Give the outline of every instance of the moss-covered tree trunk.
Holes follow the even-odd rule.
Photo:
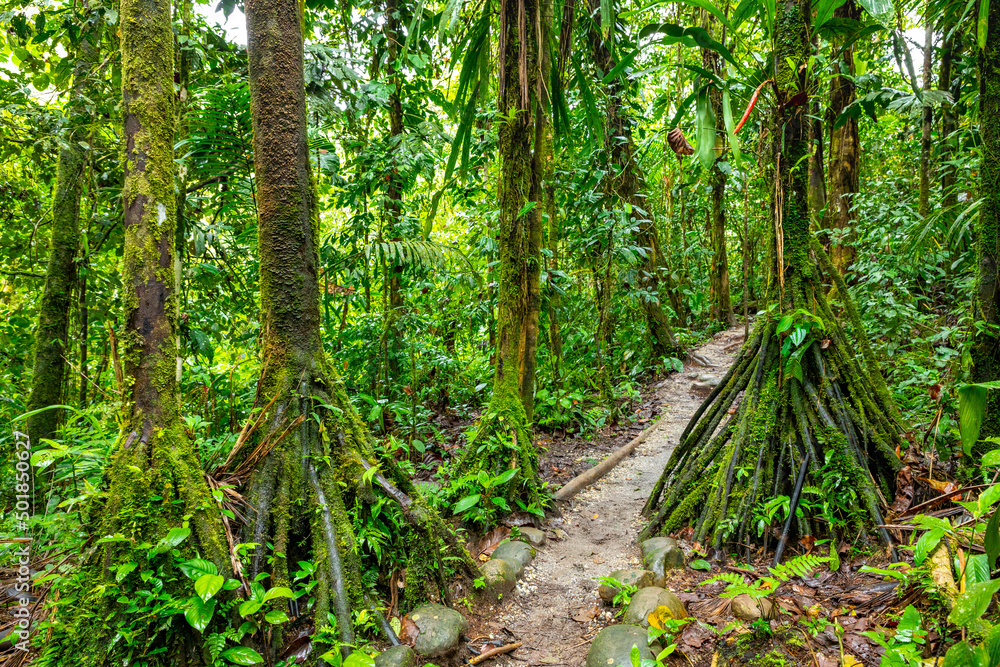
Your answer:
[[[986,44],[978,53],[979,79],[979,124],[982,141],[980,193],[983,198],[976,226],[976,246],[977,266],[975,291],[973,295],[973,314],[972,379],[976,382],[1000,380],[1000,3],[993,2],[989,7]],[[990,391],[980,438],[1000,436],[1000,392]]]
[[[536,0],[506,0],[500,5],[498,108],[501,119],[498,130],[498,150],[500,161],[498,195],[500,212],[496,232],[498,242],[496,344],[494,381],[491,399],[455,471],[458,476],[474,475],[481,471],[495,477],[513,468],[519,470],[512,479],[496,491],[512,503],[516,500],[535,503],[538,499],[537,457],[522,398],[521,386],[525,324],[528,317],[531,263],[539,261],[531,256],[534,211],[521,214],[530,201],[538,208],[538,193],[532,161],[537,131],[536,113],[540,113],[538,97],[539,45],[539,16]]]
[[[346,645],[353,644],[352,608],[371,607],[360,577],[360,562],[348,508],[363,512],[377,487],[398,503],[405,519],[411,523],[413,548],[407,570],[406,602],[411,605],[432,589],[448,599],[442,559],[450,550],[470,577],[479,571],[440,519],[417,495],[412,484],[391,460],[382,462],[387,472],[364,480],[364,473],[376,464],[373,440],[349,400],[342,382],[325,357],[322,343],[318,274],[318,203],[308,158],[300,3],[295,0],[248,0],[246,8],[255,165],[258,187],[258,233],[262,317],[261,370],[256,403],[262,414],[258,428],[243,433],[219,476],[247,482],[247,495],[256,512],[245,530],[245,540],[262,545],[253,554],[249,576],[269,572],[272,585],[289,582],[289,564],[308,559],[316,565],[315,607],[311,610],[318,628],[328,627],[331,613],[336,619],[339,638]],[[275,635],[264,649],[276,650],[280,643]]]
[[[777,102],[770,133],[775,186],[773,190],[769,281],[766,296],[769,314],[758,318],[754,329],[725,378],[700,407],[682,435],[644,509],[651,520],[644,534],[664,534],[692,524],[696,541],[711,539],[718,550],[725,541],[743,543],[758,536],[750,531],[750,519],[764,501],[779,494],[791,496],[801,468],[805,468],[807,484],[823,489],[827,512],[819,516],[804,512],[794,528],[799,537],[831,531],[827,520],[845,521],[845,533],[881,524],[883,498],[892,498],[899,463],[893,448],[905,445],[900,436],[903,429],[842,279],[811,234],[808,195],[808,101],[804,65],[810,52],[807,28],[810,15],[809,0],[785,0],[778,4],[773,68]],[[850,335],[840,324],[822,289],[824,275],[836,283],[855,332]],[[881,528],[880,535],[888,542],[888,534]]]
[[[955,102],[960,94],[960,84],[957,90],[953,90],[953,64],[961,56],[960,51],[963,41],[952,34],[955,26],[951,21],[944,21],[941,28],[943,36],[939,69],[938,89],[951,95],[951,101],[944,101],[941,106],[940,155],[940,176],[942,192],[942,205],[946,218],[946,223],[949,227],[954,217],[953,212],[957,204],[956,181],[956,171],[953,165],[949,164],[954,154],[953,135],[956,129]]]
[[[858,120],[849,116],[841,126],[833,128],[831,133],[829,167],[830,193],[826,224],[827,228],[836,231],[837,238],[831,249],[831,256],[834,264],[842,274],[847,270],[855,257],[852,228],[856,217],[853,211],[853,197],[859,187],[860,144]],[[854,42],[840,50],[841,57],[833,66],[836,74],[831,81],[830,117],[834,122],[849,105],[855,101],[854,66],[853,58]],[[835,18],[860,20],[862,10],[853,0],[848,0],[834,11]]]
[[[728,261],[725,235],[726,231],[725,195],[728,174],[722,167],[723,159],[720,155],[713,163],[709,174],[708,183],[711,190],[711,205],[709,211],[709,235],[712,252],[709,276],[712,296],[712,317],[721,324],[728,327],[735,326],[735,318],[731,302]],[[702,59],[704,68],[720,77],[724,76],[719,54],[709,49],[702,49]],[[722,92],[716,85],[709,90],[709,99],[716,119],[723,118],[722,101]]]
[[[665,262],[659,240],[659,233],[646,198],[643,175],[635,156],[635,145],[632,133],[635,122],[627,113],[626,97],[629,93],[618,78],[606,85],[605,134],[603,156],[609,173],[604,184],[605,203],[608,208],[631,206],[631,216],[637,228],[636,242],[648,250],[639,270],[639,287],[642,292],[641,302],[653,355],[657,360],[670,356],[681,356],[681,351],[661,302],[660,278]],[[603,77],[617,65],[617,59],[598,29],[601,23],[599,3],[590,2],[592,17],[588,37],[594,62]],[[608,284],[599,292],[598,300],[606,300],[609,308],[611,281],[605,280]],[[611,263],[611,250],[607,248],[608,262]],[[605,346],[611,336],[604,336]],[[602,386],[609,384],[602,379]]]
[[[79,242],[79,223],[83,176],[88,158],[82,146],[89,118],[84,97],[87,79],[97,62],[100,33],[92,28],[81,37],[71,93],[67,106],[69,133],[61,144],[58,160],[55,191],[52,204],[52,228],[49,244],[45,284],[39,309],[31,386],[27,407],[29,411],[41,411],[28,417],[27,430],[33,442],[53,438],[60,420],[60,410],[47,408],[65,403],[63,392],[66,369],[66,358],[69,354],[68,335],[72,298],[77,282],[75,258]]]
[[[185,624],[165,622],[166,615],[135,611],[143,605],[132,606],[152,584],[139,573],[147,568],[158,578],[157,568],[164,568],[163,595],[185,599],[194,592],[188,581],[174,568],[172,553],[149,550],[173,529],[189,529],[189,537],[175,546],[183,555],[207,558],[224,574],[230,570],[218,509],[211,495],[192,442],[186,437],[181,417],[177,381],[177,312],[178,286],[176,280],[174,166],[174,60],[170,5],[149,0],[122,0],[120,14],[123,101],[124,179],[122,190],[125,234],[122,281],[125,326],[120,340],[123,372],[121,430],[108,470],[109,486],[103,502],[90,509],[97,522],[90,534],[122,538],[99,543],[84,565],[74,605],[61,617],[43,664],[86,665],[131,664],[143,655],[148,665],[206,664],[199,649],[200,636]],[[140,557],[145,564],[137,569],[134,564]],[[132,571],[118,568],[132,562]]]
[[[924,99],[922,106],[921,126],[919,184],[918,203],[918,212],[924,219],[930,214],[930,194],[932,150],[933,109],[928,100]],[[925,93],[932,88],[932,63],[934,50],[933,46],[934,34],[932,13],[929,4],[925,9],[926,14],[925,21],[925,41],[923,54],[922,81],[922,89]]]

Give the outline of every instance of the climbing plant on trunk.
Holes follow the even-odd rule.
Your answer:
[[[327,359],[322,346],[318,274],[318,200],[310,173],[306,126],[303,51],[300,6],[295,0],[249,0],[246,4],[250,90],[258,196],[258,236],[262,317],[261,372],[257,390],[257,416],[237,441],[226,463],[215,475],[221,480],[246,481],[247,497],[254,510],[244,540],[260,545],[251,558],[249,577],[268,572],[272,586],[290,582],[289,564],[308,559],[316,566],[315,616],[317,629],[327,628],[335,617],[339,641],[346,653],[354,642],[351,609],[373,608],[361,581],[358,551],[349,511],[364,511],[375,493],[386,493],[398,506],[403,519],[411,524],[405,601],[411,605],[432,590],[447,599],[442,558],[451,554],[467,576],[478,576],[476,565],[437,515],[420,499],[411,482],[390,459],[377,463],[373,440],[348,398],[344,385]],[[391,641],[396,638],[383,618],[382,627]],[[272,636],[270,647],[273,652],[282,643]]]
[[[778,495],[797,498],[804,483],[823,490],[827,504],[823,521],[842,522],[847,532],[882,524],[882,498],[893,498],[896,471],[901,467],[893,449],[906,446],[899,435],[904,430],[842,279],[810,232],[808,193],[808,96],[805,91],[810,44],[807,35],[810,0],[785,0],[776,7],[773,70],[775,109],[770,130],[774,182],[766,307],[726,376],[700,407],[688,424],[644,508],[651,521],[643,534],[666,534],[688,524],[694,527],[694,540],[711,540],[717,549],[726,541],[743,543],[752,538],[750,520],[759,504]],[[824,277],[837,284],[849,322],[845,328],[823,291]],[[831,528],[805,513],[792,525],[800,537],[826,532]],[[877,529],[883,540],[890,540],[884,529]]]

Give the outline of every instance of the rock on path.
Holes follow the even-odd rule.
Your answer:
[[[523,643],[515,659],[508,656],[499,657],[494,663],[502,667],[545,665],[585,666],[589,640],[595,630],[588,624],[595,606],[599,605],[597,577],[610,575],[615,570],[643,568],[636,537],[642,522],[640,512],[681,433],[702,399],[691,394],[689,372],[709,373],[722,377],[740,347],[732,343],[742,340],[743,325],[718,335],[696,351],[713,364],[714,368],[692,366],[663,380],[657,391],[657,399],[662,403],[662,416],[650,437],[610,473],[574,498],[563,510],[564,518],[554,520],[550,527],[566,531],[561,540],[550,540],[527,568],[514,599],[499,611],[496,624],[509,630]]]

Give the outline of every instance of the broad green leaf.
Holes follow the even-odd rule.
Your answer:
[[[722,107],[724,123],[728,137],[729,143],[733,156],[733,160],[738,168],[741,163],[741,157],[740,142],[738,136],[734,133],[735,125],[731,105],[731,98],[728,84],[723,88],[722,97]]]
[[[959,405],[960,431],[964,453],[970,456],[972,445],[977,441],[986,409],[987,395],[987,389],[981,385],[969,384],[959,388]]]
[[[263,662],[263,658],[254,650],[248,647],[241,646],[228,649],[222,652],[221,657],[238,665],[253,665]]]
[[[225,582],[225,578],[221,575],[215,574],[203,574],[194,584],[195,591],[202,600],[207,602],[210,599],[220,590]]]
[[[994,594],[1000,589],[1000,579],[983,583],[975,583],[968,587],[965,593],[961,594],[956,600],[955,605],[948,617],[948,622],[965,628],[971,622],[981,617],[988,607]]]
[[[638,646],[633,645],[630,651],[630,657],[631,667],[640,667],[641,661],[641,653]]]
[[[893,18],[895,10],[893,0],[858,0],[858,3],[877,21],[881,23],[888,24]]]
[[[481,494],[475,494],[465,497],[456,503],[452,510],[454,514],[460,514],[474,506],[481,500]]]
[[[216,600],[203,601],[199,596],[193,596],[189,598],[188,607],[184,614],[186,619],[191,626],[200,632],[204,632],[213,616],[216,604]]]
[[[503,485],[507,483],[517,475],[520,469],[515,467],[509,469],[494,479],[492,484],[494,487]]]
[[[687,565],[694,570],[706,571],[710,571],[711,567],[710,563],[703,559],[697,559],[692,561]]]
[[[274,599],[283,598],[294,598],[294,593],[288,587],[273,587],[267,591],[263,598],[263,603]]]
[[[988,661],[989,656],[986,650],[980,647],[975,647],[964,641],[962,641],[949,648],[943,660],[942,667],[991,667]]]
[[[731,30],[732,26],[728,19],[724,10],[709,0],[678,0],[681,2],[697,8],[703,9],[710,13],[724,25]],[[624,19],[628,19],[641,14],[650,9],[673,4],[667,0],[655,0],[640,9],[621,13],[620,17]]]
[[[170,530],[165,537],[161,539],[155,547],[148,552],[150,557],[166,553],[180,544],[190,536],[191,532],[190,528],[184,527],[178,527]]]
[[[981,461],[982,465],[987,466],[993,466],[1000,465],[1000,449],[995,449],[988,452],[983,456]]]
[[[987,560],[989,568],[992,569],[996,567],[997,558],[1000,553],[1000,509],[993,512],[993,514],[988,522],[984,536],[984,547],[986,552],[985,556]]]
[[[375,663],[373,658],[363,651],[353,651],[343,662],[342,667],[373,667]]]
[[[218,574],[218,570],[213,562],[203,559],[192,559],[183,562],[178,565],[179,569],[188,577],[196,580],[206,574]]]
[[[987,634],[984,640],[983,645],[987,652],[990,665],[1000,665],[1000,625],[994,625]]]
[[[816,6],[816,17],[814,25],[818,27],[823,25],[832,17],[835,10],[842,5],[847,0],[819,0]]]
[[[990,581],[990,568],[987,561],[987,557],[984,553],[967,557],[966,564],[965,573],[967,585],[975,583],[983,583]]]
[[[697,150],[698,159],[703,169],[707,170],[711,169],[715,161],[715,151],[716,129],[715,117],[708,92],[708,88],[704,87],[698,97],[697,108],[698,127]]]
[[[626,68],[632,64],[632,63],[640,51],[636,50],[631,52],[621,59],[610,71],[606,73],[602,81],[603,84],[606,85],[621,75]]]
[[[983,516],[1000,498],[1000,484],[994,484],[979,495],[977,499],[977,503],[979,512],[979,516]]]
[[[282,610],[273,610],[265,613],[265,621],[271,624],[279,624],[287,622],[289,618],[286,612]]]
[[[920,537],[915,546],[914,559],[915,565],[921,565],[933,549],[937,546],[944,535],[945,531],[939,528],[934,528]]]

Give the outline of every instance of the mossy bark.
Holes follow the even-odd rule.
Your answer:
[[[922,106],[921,125],[920,158],[918,205],[918,213],[925,219],[930,213],[930,190],[932,161],[931,146],[933,122],[933,107],[925,100]],[[934,36],[933,23],[929,3],[925,8],[925,40],[923,57],[922,88],[924,92],[931,90],[932,80],[933,40]]]
[[[98,524],[89,531],[95,535],[120,535],[124,540],[99,544],[88,560],[76,594],[79,599],[57,627],[45,658],[54,664],[99,665],[128,662],[143,654],[149,665],[203,664],[197,634],[158,618],[127,611],[133,592],[144,587],[138,569],[119,579],[114,568],[137,557],[132,549],[121,545],[156,544],[170,529],[186,524],[192,535],[180,548],[184,553],[212,560],[223,574],[231,571],[217,506],[212,497],[193,446],[184,433],[177,388],[177,297],[175,238],[173,36],[169,4],[143,0],[123,0],[120,9],[124,132],[124,181],[122,189],[125,233],[122,283],[125,326],[121,338],[123,367],[121,433],[108,469],[109,487],[103,503],[91,508]],[[187,597],[191,592],[178,572],[177,582],[166,586],[165,594]]]
[[[52,204],[52,228],[49,244],[45,284],[39,309],[31,386],[27,407],[29,411],[44,410],[28,417],[26,430],[34,443],[54,437],[61,417],[60,410],[47,408],[65,403],[63,393],[68,347],[68,334],[73,292],[78,287],[75,257],[79,243],[79,223],[83,176],[88,157],[81,145],[90,116],[86,111],[84,95],[88,78],[97,61],[100,32],[92,29],[82,36],[78,49],[73,85],[67,107],[69,131],[59,151],[55,191]],[[81,388],[81,394],[85,397],[85,389]]]
[[[835,127],[831,132],[829,168],[830,186],[829,208],[826,218],[826,228],[838,231],[839,238],[831,247],[832,261],[842,274],[849,268],[855,257],[852,229],[856,216],[852,209],[854,195],[859,188],[860,143],[858,120],[850,116],[840,127]],[[831,125],[856,98],[853,59],[854,43],[841,49],[841,59],[833,65],[836,74],[831,81],[830,117]],[[834,11],[835,18],[859,20],[861,15],[860,7],[852,0],[848,0]]]
[[[631,217],[637,228],[636,242],[647,250],[644,260],[639,267],[639,287],[642,291],[641,304],[646,323],[653,358],[658,359],[683,356],[661,302],[660,278],[666,266],[659,240],[659,233],[646,198],[644,177],[635,156],[635,145],[632,133],[635,122],[627,113],[627,96],[630,92],[616,79],[606,85],[605,133],[602,159],[608,172],[604,182],[605,204],[608,208],[631,206]],[[598,27],[601,23],[599,3],[590,2],[591,20],[588,38],[594,63],[603,77],[617,65],[615,55],[604,40]],[[609,332],[612,324],[609,312],[612,283],[609,270],[598,292],[599,311],[603,304],[605,331],[597,331],[604,344],[603,355],[607,356],[607,344],[612,340]],[[604,392],[610,383],[605,376],[598,379]],[[610,268],[611,250],[608,246],[607,253]]]
[[[709,276],[712,302],[711,314],[716,321],[727,327],[735,326],[735,318],[731,302],[727,251],[725,234],[726,229],[725,194],[727,179],[726,171],[722,168],[723,159],[720,155],[715,160],[709,173],[708,182],[711,192],[711,205],[708,212],[708,223],[709,235],[712,252]],[[702,49],[702,60],[704,68],[718,76],[725,77],[719,54],[709,49]],[[715,118],[719,119],[723,117],[721,90],[714,85],[709,91],[709,97]]]
[[[256,511],[245,531],[245,540],[262,545],[253,554],[249,576],[269,572],[272,586],[289,582],[289,562],[311,560],[317,567],[314,616],[317,629],[327,626],[332,613],[346,653],[354,642],[351,609],[371,606],[361,581],[359,556],[348,509],[363,511],[374,491],[364,474],[377,462],[372,438],[350,402],[342,381],[326,358],[322,347],[318,270],[318,199],[310,173],[306,126],[303,51],[300,6],[295,0],[250,0],[246,3],[249,73],[258,195],[258,236],[262,317],[261,370],[256,403],[262,412],[259,432],[247,431],[237,443],[220,475],[246,483],[247,496]],[[450,550],[466,573],[474,577],[479,571],[437,515],[430,511],[392,460],[381,462],[389,472],[372,477],[397,502],[423,544],[432,545],[438,560],[428,560],[423,553],[413,554],[407,569],[438,584],[441,596],[448,599],[439,558]],[[264,650],[276,651],[280,643],[274,636]]]
[[[525,327],[529,314],[531,274],[539,258],[531,256],[532,249],[538,247],[532,238],[535,215],[540,215],[538,198],[539,189],[532,164],[537,130],[536,113],[542,113],[538,96],[539,57],[537,0],[505,0],[500,6],[498,101],[498,110],[501,116],[498,131],[498,151],[500,159],[498,194],[500,212],[496,233],[498,245],[497,286],[497,321],[495,367],[492,396],[473,437],[455,468],[455,475],[463,476],[484,471],[493,477],[515,467],[519,472],[502,488],[494,491],[504,496],[513,507],[514,501],[537,502],[539,497],[540,482],[537,473],[537,457],[522,397],[522,385]],[[528,202],[535,203],[532,211],[521,213]]]
[[[643,535],[666,534],[688,524],[694,527],[694,540],[711,539],[717,550],[726,541],[743,543],[756,537],[747,531],[755,509],[768,498],[780,494],[791,496],[798,470],[806,461],[808,484],[822,487],[821,467],[834,465],[841,474],[843,493],[855,493],[857,507],[840,508],[853,531],[884,523],[880,517],[885,497],[891,498],[899,463],[893,449],[906,446],[900,435],[904,429],[874,360],[846,287],[820,245],[811,237],[808,192],[808,102],[804,66],[811,49],[807,36],[809,0],[785,0],[778,5],[773,70],[777,98],[771,133],[774,182],[767,315],[761,316],[725,378],[699,408],[681,436],[644,509],[651,520]],[[822,289],[824,276],[837,284],[854,333],[842,327]],[[814,323],[802,341],[798,367],[792,364],[790,331],[806,322]],[[828,531],[807,515],[796,525],[799,537]],[[793,327],[778,331],[782,318]]]
[[[973,295],[973,311],[972,380],[976,382],[1000,380],[1000,174],[1000,72],[1000,3],[991,3],[989,8],[986,43],[978,54],[980,93],[979,124],[982,141],[982,159],[980,169],[980,192],[983,198],[976,224],[976,246],[977,267],[975,291]],[[980,438],[1000,436],[1000,392],[990,390]]]

